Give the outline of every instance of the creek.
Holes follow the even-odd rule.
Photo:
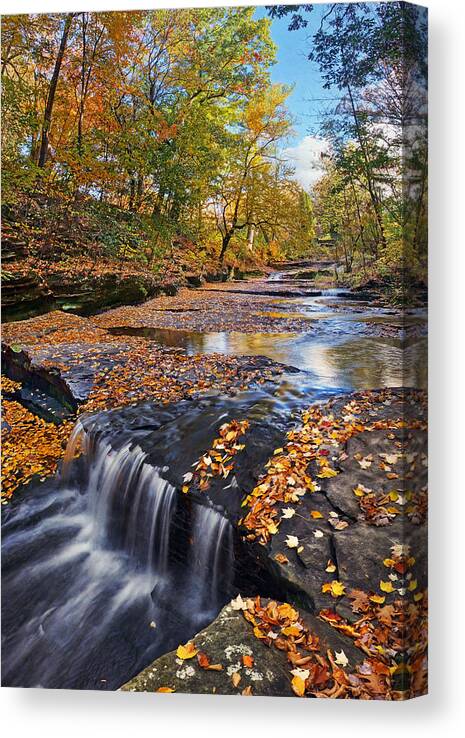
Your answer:
[[[142,335],[161,344],[193,353],[264,355],[290,367],[278,385],[245,391],[232,398],[215,397],[163,416],[148,403],[120,412],[101,413],[78,421],[69,442],[63,466],[56,476],[18,496],[3,514],[2,575],[2,670],[4,686],[98,689],[116,689],[159,656],[184,642],[213,620],[223,605],[238,591],[276,595],[271,578],[251,561],[226,510],[208,500],[202,503],[179,493],[178,477],[190,469],[192,458],[206,450],[223,418],[238,417],[264,424],[283,437],[297,410],[339,392],[399,385],[421,387],[426,385],[425,337],[410,339],[401,331],[397,336],[367,333],[367,322],[383,326],[399,323],[400,316],[362,306],[339,291],[326,291],[322,298],[306,297],[276,301],[276,309],[297,311],[309,320],[310,331],[298,334],[195,332],[152,328],[112,329],[116,332]],[[273,452],[275,435],[263,436],[263,462]],[[345,310],[335,311],[333,304],[346,301]],[[422,317],[411,314],[410,325]],[[272,280],[278,285],[282,274]]]

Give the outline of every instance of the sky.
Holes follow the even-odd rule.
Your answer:
[[[288,28],[290,17],[272,20],[271,33],[273,40],[277,46],[277,61],[271,72],[272,81],[293,85],[294,89],[287,101],[287,106],[294,121],[293,127],[295,134],[284,150],[285,155],[295,167],[295,175],[300,184],[307,189],[311,188],[321,174],[319,163],[321,153],[327,149],[327,144],[318,134],[320,113],[329,103],[324,101],[334,96],[331,90],[325,90],[316,64],[309,61],[307,57],[311,46],[311,37],[317,28],[323,13],[327,10],[328,5],[316,5],[308,18],[309,23],[306,28],[290,32]],[[256,17],[267,16],[266,8],[261,7],[256,10]]]

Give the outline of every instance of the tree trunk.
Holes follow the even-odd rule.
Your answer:
[[[47,99],[42,129],[41,143],[38,161],[38,166],[44,168],[47,158],[49,141],[49,131],[51,125],[54,101],[56,91],[60,72],[68,38],[72,20],[75,14],[73,13],[67,13],[65,20],[62,35],[53,73],[50,84]]]
[[[222,245],[219,257],[219,261],[221,266],[223,265],[224,259],[225,254],[230,242],[232,236],[232,232],[228,231],[222,238]]]
[[[88,23],[86,13],[83,13],[82,20],[82,51],[80,93],[78,116],[77,148],[80,157],[82,154],[82,138],[83,128],[84,106],[86,68],[87,46],[87,25]]]
[[[247,237],[247,249],[251,252],[253,252],[254,241],[255,235],[255,226],[256,225],[252,224],[248,226]]]
[[[137,212],[141,206],[143,197],[144,187],[144,178],[140,171],[137,175],[136,184],[135,208]]]
[[[134,207],[135,191],[135,180],[134,176],[131,176],[129,184],[129,191],[128,210],[133,211]]]

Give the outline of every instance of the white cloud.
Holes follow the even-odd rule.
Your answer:
[[[321,155],[329,151],[329,142],[323,138],[312,136],[305,136],[295,147],[289,147],[284,150],[284,155],[295,168],[295,179],[306,189],[310,189],[321,176],[323,172]]]

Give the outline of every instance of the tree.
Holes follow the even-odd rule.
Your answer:
[[[257,187],[256,179],[267,170],[270,161],[276,156],[275,151],[277,142],[289,133],[290,125],[284,106],[284,102],[289,93],[289,89],[279,85],[274,86],[252,98],[245,109],[237,131],[232,134],[231,155],[224,170],[218,179],[215,207],[218,228],[222,238],[219,260],[222,265],[227,250],[234,235],[237,231],[248,228],[250,239],[251,228],[256,229],[268,222],[268,216],[258,214],[251,191]],[[247,204],[246,194],[249,190],[249,199]]]
[[[52,118],[55,96],[61,69],[72,21],[75,15],[74,13],[67,13],[64,19],[60,42],[49,87],[42,126],[41,142],[38,157],[38,167],[44,167],[47,159],[49,140],[49,132],[52,121]]]
[[[394,263],[402,269],[414,269],[426,256],[425,208],[427,185],[426,87],[427,83],[427,21],[424,9],[401,2],[373,3],[331,4],[323,15],[319,26],[313,34],[309,58],[318,64],[325,86],[339,95],[338,103],[324,117],[321,133],[331,141],[334,166],[342,178],[344,196],[353,202],[357,223],[362,224],[361,196],[364,192],[369,198],[370,228],[360,229],[360,242],[364,244],[363,255],[369,248],[376,258]],[[278,7],[268,10],[272,16],[282,17],[292,12],[291,31],[308,23],[309,6]]]

